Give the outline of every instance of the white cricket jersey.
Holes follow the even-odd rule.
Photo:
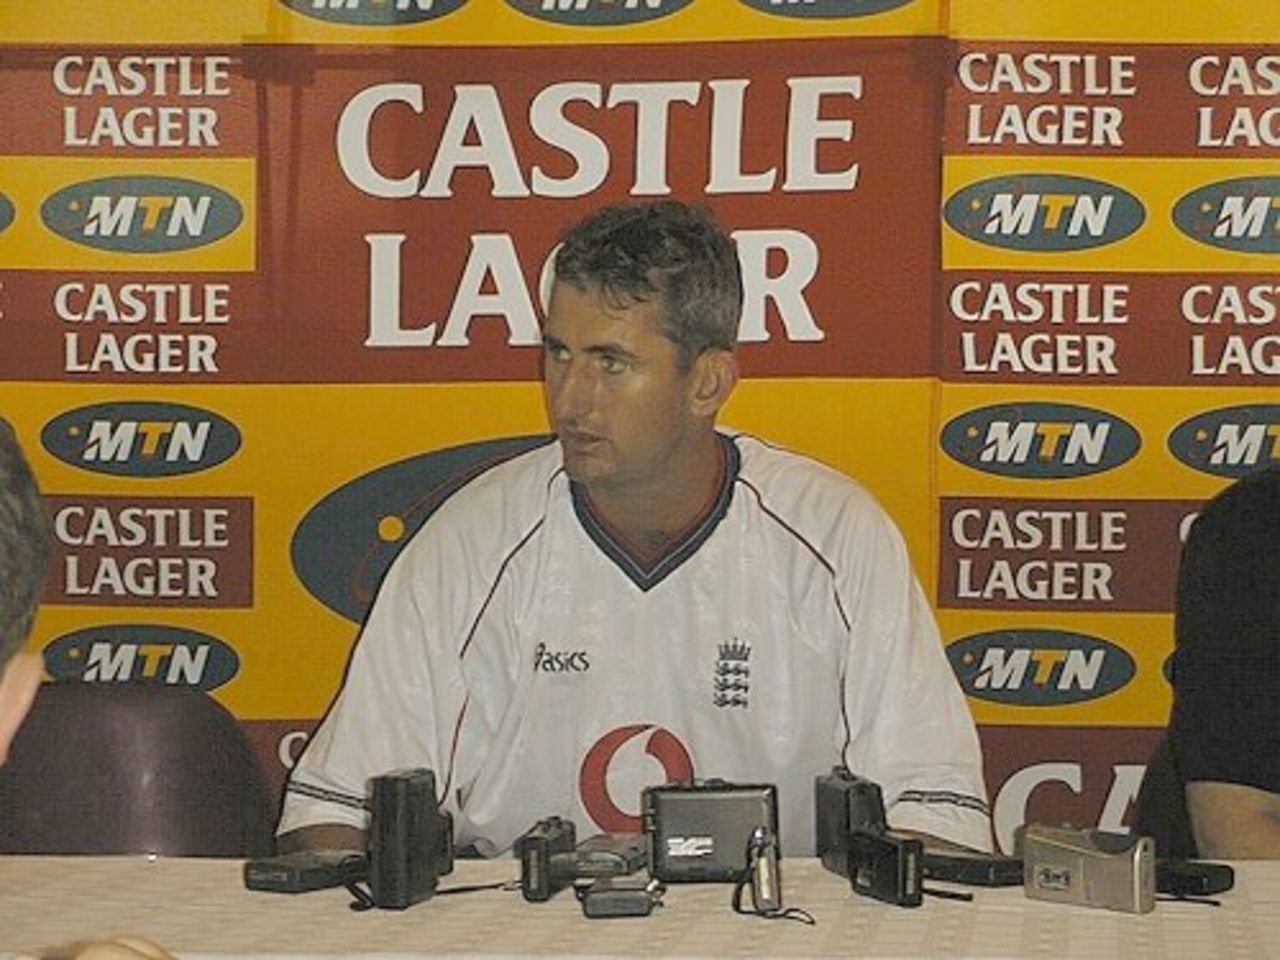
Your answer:
[[[990,829],[977,735],[898,529],[868,493],[840,472],[742,434],[721,434],[728,460],[725,484],[711,512],[650,573],[640,569],[594,518],[563,470],[559,445],[552,442],[491,468],[446,500],[399,554],[384,580],[352,658],[345,686],[291,776],[280,831],[327,821],[362,826],[366,779],[402,766],[433,768],[443,804],[454,815],[456,842],[495,856],[538,820],[554,814],[574,820],[580,837],[603,830],[639,830],[641,787],[694,777],[778,785],[781,847],[788,856],[813,854],[813,779],[840,763],[881,784],[891,824],[990,850]]]

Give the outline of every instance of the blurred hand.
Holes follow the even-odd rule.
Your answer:
[[[77,942],[40,953],[38,957],[19,956],[18,960],[175,960],[172,954],[145,938],[130,936],[116,936],[106,940]]]

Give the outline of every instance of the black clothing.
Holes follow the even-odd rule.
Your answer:
[[[1280,794],[1280,469],[1272,468],[1244,477],[1209,502],[1191,527],[1179,571],[1172,678],[1174,703],[1169,735],[1182,781],[1217,781],[1244,784]]]

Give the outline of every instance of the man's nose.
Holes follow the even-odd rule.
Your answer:
[[[553,415],[559,420],[580,418],[591,410],[595,399],[595,394],[598,384],[590,364],[572,360],[562,365],[548,381],[548,387]]]

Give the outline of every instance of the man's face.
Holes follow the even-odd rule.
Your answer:
[[[561,443],[565,468],[572,479],[601,494],[662,493],[664,479],[676,475],[690,451],[693,428],[698,420],[691,409],[692,374],[679,368],[677,346],[660,330],[658,306],[650,302],[615,310],[604,303],[596,290],[581,291],[566,283],[554,284],[544,328],[544,391],[549,420]]]

